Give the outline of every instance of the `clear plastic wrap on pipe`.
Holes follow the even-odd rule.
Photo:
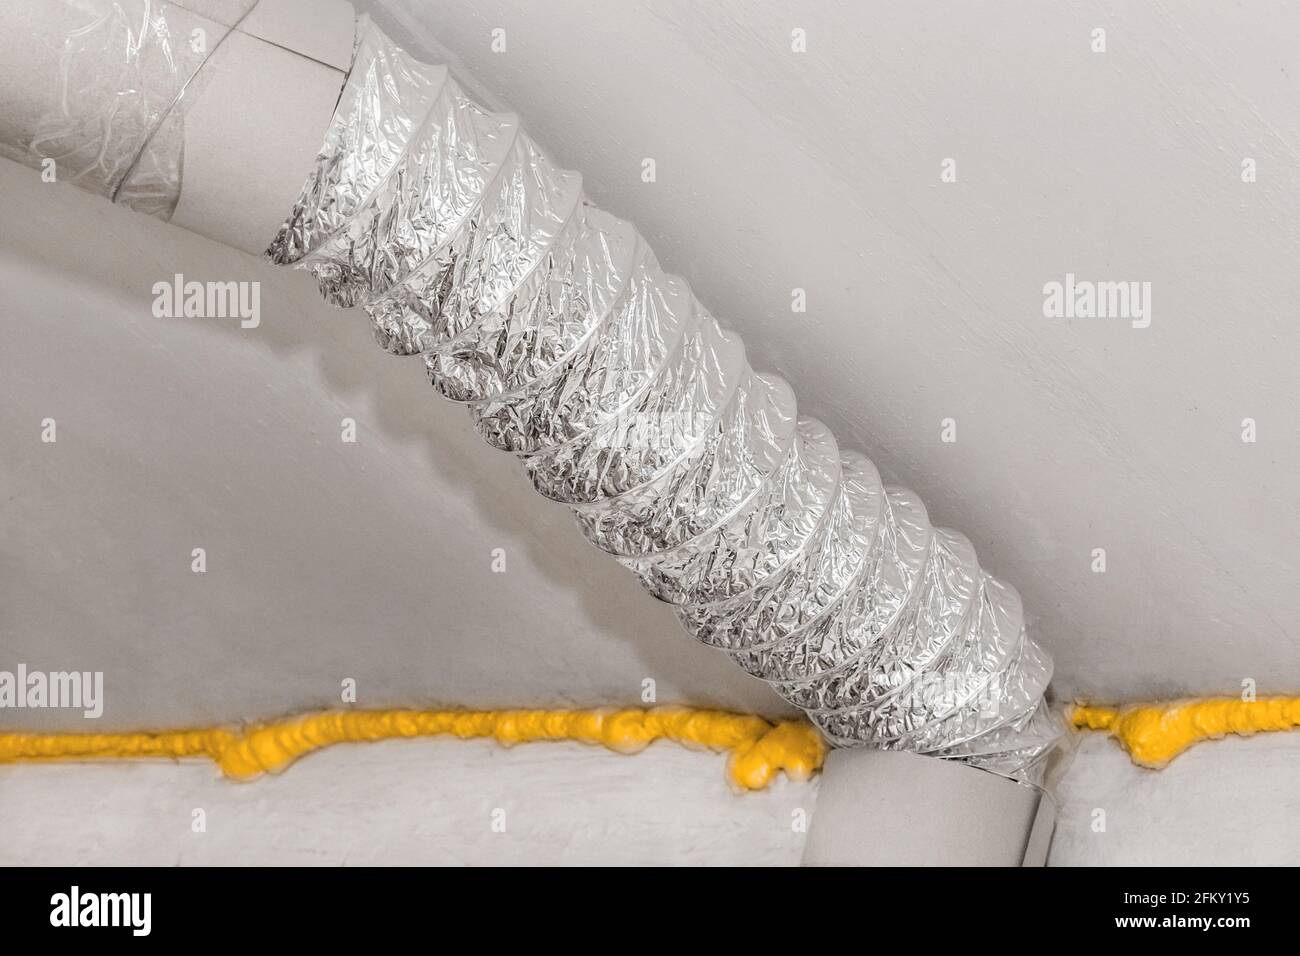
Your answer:
[[[1027,633],[1017,592],[981,570],[970,542],[956,532],[931,526],[923,503],[905,488],[886,486],[866,456],[840,448],[823,423],[797,413],[794,394],[782,378],[750,369],[740,337],[719,325],[680,278],[665,273],[635,228],[587,202],[579,174],[556,168],[509,114],[490,113],[469,99],[444,67],[426,65],[404,53],[363,16],[353,66],[321,152],[293,210],[267,251],[272,261],[311,270],[326,301],[368,312],[379,345],[398,355],[421,355],[435,390],[466,407],[485,442],[516,455],[539,494],[570,506],[586,539],[629,569],[652,595],[673,605],[683,626],[807,713],[833,745],[907,750],[963,762],[1036,784],[1063,728],[1044,700],[1053,664]]]
[[[50,161],[58,181],[70,183],[157,218],[171,219],[181,190],[186,98],[195,94],[205,62],[237,21],[255,6],[256,0],[188,0],[187,4],[145,0],[6,0],[5,24],[17,25],[28,38],[19,64],[9,64],[18,88],[7,97],[16,108],[0,122],[0,155],[43,170]]]

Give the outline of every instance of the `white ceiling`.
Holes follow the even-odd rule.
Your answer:
[[[583,170],[590,195],[605,207],[638,223],[668,267],[687,277],[711,310],[744,332],[756,365],[782,371],[812,412],[925,498],[934,519],[968,533],[987,566],[1022,590],[1034,629],[1058,660],[1058,691],[1111,697],[1237,690],[1245,677],[1264,690],[1300,688],[1300,514],[1297,397],[1300,393],[1300,228],[1300,74],[1293,51],[1300,15],[1293,5],[1257,1],[1236,7],[1072,2],[845,3],[766,0],[437,4],[363,0],[359,4],[406,44],[450,54],[489,102],[510,106],[563,164]],[[1152,282],[1152,322],[1045,319],[1042,286],[1070,272],[1083,279]],[[808,314],[790,314],[791,288],[807,289]],[[956,418],[958,442],[940,442],[940,422]],[[642,158],[656,159],[657,183],[640,182]],[[1242,158],[1256,159],[1258,182],[1241,182]],[[940,183],[941,162],[956,159],[957,183]],[[790,52],[793,28],[806,30],[807,53]],[[1240,441],[1245,417],[1257,420],[1258,442]],[[1092,572],[1093,548],[1107,550],[1107,573]],[[506,53],[491,52],[492,29],[506,30]],[[1090,50],[1095,27],[1106,29],[1106,53]]]
[[[375,347],[365,314],[323,306],[309,275],[276,268],[215,242],[112,205],[70,186],[42,187],[38,173],[0,159],[0,205],[24,230],[0,230],[1,434],[7,439],[0,460],[0,669],[103,671],[105,708],[94,729],[188,725],[259,718],[340,704],[343,679],[355,680],[359,706],[511,707],[640,703],[649,679],[658,701],[780,714],[776,694],[682,631],[669,607],[647,597],[632,577],[581,538],[566,508],[539,499],[513,459],[479,442],[463,408],[436,399],[418,359],[397,360]],[[152,284],[177,273],[193,278],[232,276],[261,283],[261,325],[243,330],[238,320],[154,318]],[[80,710],[5,709],[5,727],[88,729]],[[340,441],[345,417],[356,422],[356,443]],[[56,442],[41,442],[44,419],[56,420]],[[195,547],[205,549],[206,572],[191,571]],[[499,548],[505,569],[492,570]]]
[[[687,277],[714,312],[744,332],[755,365],[784,372],[810,411],[926,498],[933,519],[965,531],[988,567],[1021,589],[1036,634],[1056,655],[1058,692],[1110,698],[1233,690],[1248,676],[1264,691],[1300,689],[1297,470],[1300,133],[1292,9],[1254,2],[1246,12],[1061,4],[856,5],[747,3],[477,3],[376,9],[393,33],[453,52],[489,98],[512,105],[561,162],[583,170],[593,199],[641,225],[666,265]],[[357,677],[365,703],[511,704],[637,700],[648,677],[660,699],[776,712],[776,696],[679,631],[671,613],[581,539],[564,510],[537,499],[510,459],[481,446],[458,408],[436,402],[419,367],[375,350],[364,318],[325,309],[305,275],[289,273],[0,163],[1,229],[0,435],[16,436],[0,461],[0,658],[37,668],[106,670],[107,720],[123,726],[241,718],[335,703],[340,678]],[[158,321],[149,314],[152,283],[174,273],[262,280],[262,327]],[[1152,326],[1044,319],[1041,288],[1069,271],[1086,278],[1153,282]],[[356,417],[362,441],[342,447],[335,431],[342,416]],[[38,422],[58,418],[58,446],[38,445]],[[12,711],[21,726],[58,722],[60,714]],[[190,574],[188,553],[207,545],[211,571]],[[808,289],[809,314],[790,315],[790,289]],[[1106,26],[1109,52],[1089,53],[1089,29]],[[787,53],[793,26],[807,30],[808,53]],[[1257,158],[1259,182],[1239,182],[1241,157]],[[507,29],[508,53],[490,53],[490,29]],[[958,183],[939,183],[940,162],[957,158]],[[940,443],[940,420],[957,419],[957,444]],[[1240,421],[1257,419],[1259,442],[1240,442]],[[509,574],[490,573],[495,547],[508,551]],[[644,156],[657,159],[658,182],[639,181]],[[1089,570],[1094,547],[1107,549],[1108,573]]]

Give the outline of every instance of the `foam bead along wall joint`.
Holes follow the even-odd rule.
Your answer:
[[[687,746],[729,752],[728,776],[740,790],[764,789],[781,771],[796,781],[807,780],[822,764],[826,746],[816,731],[804,722],[770,722],[760,717],[679,707],[662,707],[649,710],[519,710],[485,711],[439,710],[359,710],[326,712],[255,724],[247,728],[214,727],[146,733],[64,734],[0,733],[0,763],[81,760],[206,757],[214,761],[228,778],[245,781],[283,770],[301,756],[335,744],[449,735],[461,739],[491,738],[504,745],[535,741],[570,740],[599,745],[622,754],[636,753],[658,739],[669,739]]]
[[[434,387],[444,398],[466,405],[483,440],[518,457],[538,493],[572,507],[583,535],[634,573],[651,595],[674,605],[684,627],[803,709],[833,744],[913,750],[1035,780],[1062,728],[1042,700],[1051,672],[1050,659],[1026,633],[1018,594],[980,568],[970,542],[955,532],[932,527],[920,499],[904,488],[884,486],[868,458],[840,448],[824,424],[797,414],[794,395],[782,379],[750,369],[740,337],[720,326],[681,279],[665,273],[633,227],[585,201],[580,175],[554,167],[512,115],[488,113],[467,98],[445,68],[419,63],[362,17],[353,67],[317,162],[293,211],[267,251],[272,261],[310,269],[330,304],[365,308],[381,346],[396,355],[422,355]]]

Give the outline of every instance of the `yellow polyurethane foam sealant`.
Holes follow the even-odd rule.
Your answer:
[[[545,740],[572,740],[601,745],[620,753],[635,753],[656,740],[669,739],[685,746],[730,752],[728,769],[731,780],[745,790],[763,789],[782,771],[795,780],[806,780],[821,767],[827,748],[820,734],[806,721],[769,722],[762,717],[680,707],[664,707],[647,710],[358,710],[317,713],[235,729],[222,727],[153,733],[78,734],[74,733],[0,733],[0,763],[113,758],[211,758],[230,779],[251,780],[267,772],[278,772],[303,755],[336,743],[450,735],[461,739],[491,738],[504,745]],[[1268,698],[1252,701],[1223,698],[1122,707],[1074,706],[1067,717],[1077,729],[1109,732],[1139,765],[1160,769],[1193,744],[1206,739],[1300,728],[1300,698]]]
[[[764,789],[781,770],[794,780],[805,780],[821,767],[827,747],[821,735],[807,722],[771,722],[760,717],[680,707],[648,709],[598,710],[360,710],[324,712],[255,725],[239,730],[221,727],[156,733],[75,734],[0,733],[0,762],[155,757],[209,757],[227,777],[249,781],[267,772],[278,772],[303,755],[336,743],[450,735],[463,739],[492,738],[503,745],[544,740],[574,740],[603,746],[621,753],[635,753],[661,737],[686,746],[729,752],[728,773],[736,785],[747,790]]]
[[[1185,750],[1202,740],[1222,738],[1230,734],[1249,736],[1259,732],[1292,730],[1300,726],[1300,698],[1265,698],[1251,701],[1229,698],[1177,701],[1165,703],[1122,707],[1076,706],[1069,713],[1070,722],[1078,729],[1106,731],[1116,738],[1137,764],[1154,769],[1161,769]]]

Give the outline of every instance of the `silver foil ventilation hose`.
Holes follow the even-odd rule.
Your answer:
[[[955,532],[930,526],[923,502],[905,488],[884,486],[870,460],[841,448],[821,421],[797,415],[794,394],[781,378],[751,370],[740,337],[719,325],[680,278],[665,273],[634,227],[586,202],[579,174],[554,167],[511,114],[491,114],[470,101],[444,68],[416,62],[362,17],[353,64],[324,145],[299,199],[267,252],[272,261],[310,269],[330,304],[365,308],[381,346],[398,355],[422,355],[435,390],[468,408],[478,433],[492,446],[516,454],[539,494],[570,506],[586,539],[632,571],[650,594],[673,605],[683,626],[803,710],[834,745],[904,749],[962,761],[1035,783],[1062,727],[1043,699],[1053,667],[1047,654],[1026,634],[1018,593],[980,569],[972,544]]]

